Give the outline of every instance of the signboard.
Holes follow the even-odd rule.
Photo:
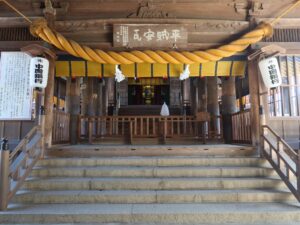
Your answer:
[[[114,33],[113,37],[114,43],[114,47],[125,47],[130,48],[145,47],[149,48],[158,47],[171,48],[176,47],[186,47],[188,39],[187,31],[183,25],[171,24],[114,24]]]
[[[267,88],[274,88],[279,86],[283,83],[282,82],[281,74],[277,59],[275,57],[271,57],[271,58],[264,59],[259,62],[259,67],[263,80],[264,83]]]
[[[2,52],[0,62],[0,120],[31,120],[32,111],[32,90],[29,79],[31,57],[25,53],[19,52]]]

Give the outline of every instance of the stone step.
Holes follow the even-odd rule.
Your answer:
[[[46,155],[52,157],[92,157],[135,156],[160,156],[158,157],[167,156],[214,156],[237,157],[252,156],[256,154],[256,150],[251,146],[244,146],[223,144],[191,145],[184,144],[178,145],[148,145],[144,143],[140,143],[137,145],[128,145],[120,144],[116,143],[115,145],[85,145],[85,144],[69,146],[55,146],[50,149],[46,152]],[[140,139],[144,142],[148,139]],[[138,140],[136,138],[135,142]]]
[[[269,224],[273,223],[282,224],[286,224],[289,222],[300,222],[299,204],[262,203],[226,203],[222,204],[208,203],[200,204],[83,204],[37,204],[33,205],[11,204],[8,211],[0,212],[0,224],[15,223],[28,224],[75,223],[117,223],[132,224],[136,223],[171,224],[212,224],[217,225],[233,223],[240,224]]]
[[[23,188],[33,190],[164,190],[205,189],[209,190],[224,189],[255,189],[284,188],[285,186],[284,182],[279,179],[269,178],[203,178],[57,178],[41,179],[31,178],[24,183]]]
[[[52,204],[60,204],[67,203],[71,204],[78,203],[76,204],[99,203],[111,203],[115,204],[118,203],[122,204],[129,203],[163,203],[161,204],[170,203],[203,203],[212,202],[216,203],[237,202],[281,202],[296,201],[295,197],[290,192],[286,191],[258,190],[185,190],[163,191],[165,190],[157,191],[132,191],[128,190],[114,191],[91,191],[87,190],[69,191],[19,191],[15,197],[14,202],[19,203]]]
[[[124,223],[116,223],[112,222],[114,223],[76,223],[76,225],[127,225]],[[130,223],[130,225],[178,225],[178,224],[171,223],[173,224],[167,223],[163,223],[165,224],[159,223]],[[52,223],[47,223],[47,225],[74,225],[74,223]],[[249,224],[249,223],[242,225],[266,225],[266,223],[262,222],[260,223],[253,223]],[[224,223],[216,225],[241,225],[241,223],[229,223],[231,224],[225,223],[227,224]],[[186,224],[186,223],[183,225],[206,225],[208,224],[198,223],[200,222],[196,223],[190,224],[192,223]],[[16,224],[4,224],[7,225],[34,225],[33,223],[27,224],[29,223],[23,224],[25,223],[19,224],[20,223]],[[299,223],[297,222],[289,222],[288,225],[299,225]],[[282,223],[268,223],[268,225],[282,225]],[[40,223],[38,224],[40,225]]]
[[[32,171],[31,176],[38,177],[261,177],[276,176],[276,172],[272,168],[258,167],[190,167],[140,167],[110,166],[100,166],[98,167],[63,167],[53,168],[55,167],[47,168],[36,168]]]
[[[37,164],[37,166],[67,167],[82,166],[160,166],[158,167],[167,166],[259,166],[266,165],[267,161],[263,159],[253,157],[233,158],[221,157],[217,158],[201,157],[113,157],[111,158],[51,158],[40,160]]]

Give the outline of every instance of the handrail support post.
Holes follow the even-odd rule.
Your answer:
[[[7,209],[8,203],[8,196],[10,187],[9,182],[9,162],[10,152],[8,147],[8,143],[7,139],[2,139],[1,144],[0,151],[1,149],[1,164],[0,183],[0,210],[2,211]]]
[[[131,146],[133,143],[133,121],[129,121],[129,136],[128,141]]]

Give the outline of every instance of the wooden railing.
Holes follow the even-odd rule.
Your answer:
[[[232,124],[232,142],[234,143],[251,144],[252,141],[251,136],[251,125],[250,110],[246,110],[241,112],[236,113],[231,116]]]
[[[0,210],[6,210],[8,203],[13,197],[25,180],[30,173],[33,167],[43,154],[42,137],[41,127],[37,126],[32,129],[18,145],[13,151],[9,151],[8,147],[2,146],[3,148],[1,152],[1,159],[0,188]]]
[[[300,153],[293,150],[277,133],[268,126],[262,126],[261,145],[261,151],[263,155],[270,163],[277,172],[281,178],[287,186],[297,199],[300,203]]]
[[[81,116],[79,120],[79,132],[78,134],[79,140],[88,140],[89,143],[92,143],[94,139],[106,137],[122,137],[126,139],[131,143],[133,138],[162,138],[163,142],[167,138],[192,137],[200,137],[204,140],[212,137],[218,139],[222,139],[221,124],[216,131],[212,131],[211,127],[207,121],[198,121],[192,116],[170,116],[166,117],[160,116],[109,116],[95,117]],[[212,118],[212,120],[217,120],[219,124],[221,120],[219,116],[218,118]]]
[[[70,114],[60,111],[58,111],[54,110],[53,113],[54,118],[53,119],[54,123],[53,121],[52,138],[52,143],[54,144],[58,144],[67,143],[70,141],[69,130],[70,118]]]

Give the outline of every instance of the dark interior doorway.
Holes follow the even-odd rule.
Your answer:
[[[169,106],[170,94],[170,89],[169,85],[150,85],[146,84],[148,85],[128,85],[128,104],[131,105],[162,105],[165,101]]]

